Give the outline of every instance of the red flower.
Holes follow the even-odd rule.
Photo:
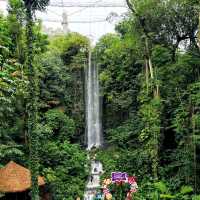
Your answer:
[[[128,183],[131,184],[135,183],[136,182],[135,177],[131,176],[129,177],[128,178]]]
[[[123,183],[120,181],[116,181],[116,185],[119,186]]]

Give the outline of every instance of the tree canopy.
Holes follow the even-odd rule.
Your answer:
[[[85,69],[88,64],[88,52],[92,50],[92,57],[95,63],[99,68],[99,75],[102,110],[102,117],[104,144],[103,148],[95,150],[96,158],[103,163],[104,173],[100,180],[110,176],[112,171],[120,171],[137,176],[139,188],[133,199],[142,200],[172,199],[177,200],[198,200],[200,196],[200,97],[200,52],[199,23],[200,3],[196,0],[126,0],[129,10],[120,22],[115,26],[116,32],[103,35],[92,49],[88,38],[78,33],[71,32],[65,35],[48,36],[42,32],[42,23],[35,18],[35,11],[44,11],[49,2],[48,0],[31,1],[27,0],[9,0],[8,16],[0,15],[0,168],[12,160],[29,168],[32,173],[32,199],[39,199],[39,192],[36,179],[38,174],[45,176],[47,192],[52,200],[71,200],[83,196],[90,170],[88,158],[88,153],[85,149],[86,116],[85,111]]]

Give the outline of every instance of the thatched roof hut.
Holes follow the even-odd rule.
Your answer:
[[[12,161],[11,161],[4,167],[0,169],[0,192],[3,193],[12,193],[23,192],[31,188],[31,175],[30,171],[22,166],[19,165]],[[38,179],[38,185],[41,186],[45,185],[44,178],[39,176]]]

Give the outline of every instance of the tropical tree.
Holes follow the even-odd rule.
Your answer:
[[[37,132],[38,112],[38,105],[37,78],[37,74],[36,69],[33,64],[34,58],[34,45],[33,47],[34,37],[33,29],[34,21],[34,15],[36,10],[42,11],[45,10],[45,9],[49,2],[49,0],[24,0],[24,5],[26,13],[26,44],[27,50],[26,48],[27,53],[26,64],[28,68],[28,73],[29,87],[28,85],[29,96],[27,108],[28,110],[28,133],[29,137],[30,159],[30,163],[31,177],[32,183],[31,192],[31,196],[33,200],[39,200],[39,196],[38,179],[37,181],[38,173],[38,136]]]
[[[160,114],[161,106],[160,101],[159,86],[153,65],[152,61],[151,48],[150,43],[151,45],[151,39],[150,32],[146,23],[146,19],[140,9],[142,6],[146,6],[143,2],[140,8],[140,4],[137,1],[134,5],[131,1],[127,0],[127,4],[130,9],[138,21],[142,36],[141,35],[141,40],[144,47],[144,53],[143,51],[145,71],[144,76],[141,80],[142,87],[141,88],[141,93],[139,97],[141,104],[140,114],[142,120],[145,125],[141,132],[141,140],[144,140],[144,135],[149,138],[148,142],[146,143],[145,148],[150,149],[149,153],[152,160],[152,169],[153,175],[156,180],[158,179],[158,164],[159,160],[158,156],[159,148],[160,126]]]
[[[25,11],[23,6],[23,2],[19,0],[10,0],[8,6],[8,29],[10,36],[12,40],[12,44],[10,46],[10,50],[12,54],[12,56],[16,59],[22,64],[24,63],[25,59],[25,39],[24,23],[25,19]]]

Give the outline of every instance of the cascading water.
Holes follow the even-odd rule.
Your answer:
[[[91,56],[91,52],[89,52],[89,57],[88,66],[86,69],[86,114],[87,124],[86,122],[87,128],[87,134],[86,132],[87,140],[87,147],[89,151],[93,146],[97,148],[101,146],[101,139],[102,141],[101,134],[101,128],[100,109],[100,101],[99,88],[98,71],[98,67],[92,61]]]
[[[100,105],[100,99],[98,71],[98,67],[92,62],[91,53],[89,51],[88,65],[85,72],[86,88],[86,127],[87,149],[90,150],[94,148],[99,148],[102,144],[101,128]],[[102,164],[94,158],[90,158],[91,160],[91,170],[86,189],[84,196],[84,200],[91,200],[95,197],[97,189],[100,185],[100,175],[103,173]]]

